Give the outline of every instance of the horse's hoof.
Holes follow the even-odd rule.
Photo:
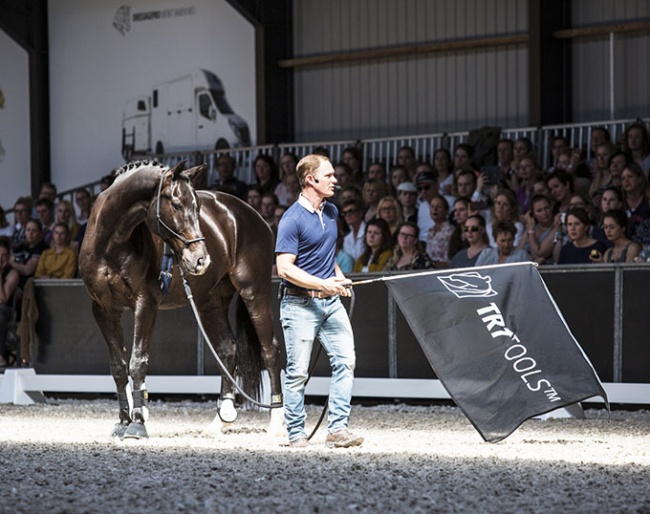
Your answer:
[[[238,418],[238,413],[234,405],[234,400],[227,398],[222,401],[218,411],[219,418],[225,423],[232,423]]]
[[[268,435],[275,436],[286,436],[286,426],[284,416],[284,409],[281,407],[277,408],[272,408],[270,411],[270,415],[269,424],[266,431]]]
[[[148,438],[148,433],[143,423],[137,422],[133,422],[128,425],[123,437],[125,439],[139,439]]]
[[[117,423],[111,433],[110,437],[113,438],[123,439],[126,431],[128,427],[128,425],[121,423]]]

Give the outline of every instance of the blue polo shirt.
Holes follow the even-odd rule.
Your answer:
[[[325,280],[335,275],[335,269],[338,209],[335,205],[327,201],[323,202],[322,211],[322,219],[319,214],[304,197],[300,196],[298,200],[284,213],[278,226],[275,250],[276,254],[285,253],[296,255],[295,265],[310,274]],[[287,285],[291,283],[282,281]]]

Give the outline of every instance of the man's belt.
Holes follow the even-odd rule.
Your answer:
[[[328,294],[322,291],[316,290],[309,290],[297,289],[288,287],[284,290],[286,295],[302,297],[316,298],[321,299],[326,299],[335,296],[334,294]]]

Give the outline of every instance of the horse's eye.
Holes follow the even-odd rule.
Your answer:
[[[177,203],[173,203],[173,208],[177,211],[181,212],[183,208],[181,204]]]

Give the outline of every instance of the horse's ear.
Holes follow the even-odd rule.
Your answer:
[[[206,189],[206,183],[207,174],[203,172],[205,172],[208,168],[207,164],[201,164],[201,165],[190,168],[183,173],[190,179],[192,184],[195,189]]]
[[[183,160],[171,169],[173,180],[177,179],[180,174],[185,168],[186,162],[187,161]]]

